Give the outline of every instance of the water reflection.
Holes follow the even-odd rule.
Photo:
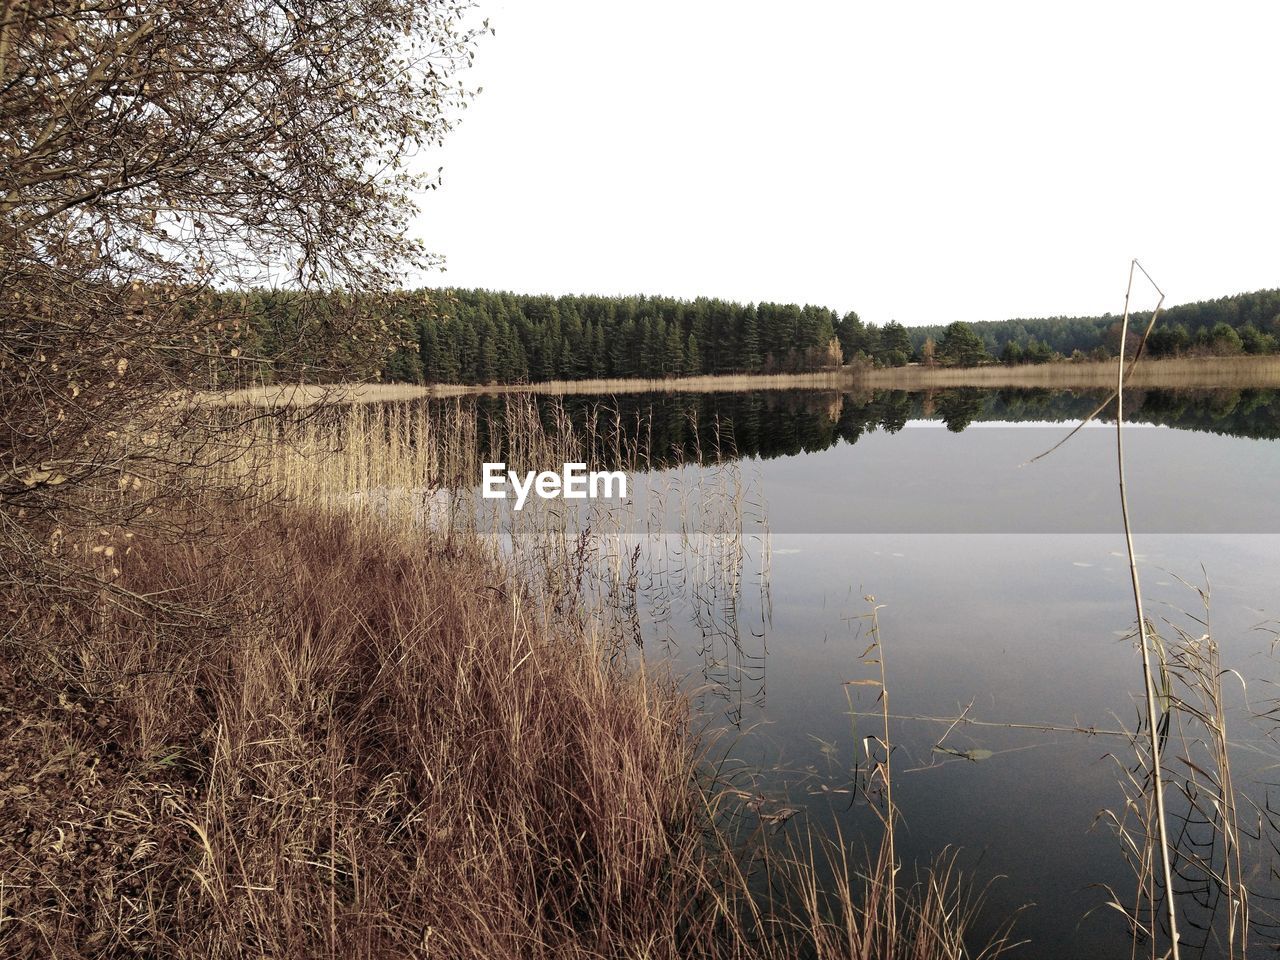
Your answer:
[[[872,694],[857,686],[865,592],[888,604],[882,615],[894,708],[895,790],[907,827],[900,850],[908,862],[925,863],[950,845],[963,848],[963,864],[979,877],[1005,876],[989,893],[993,919],[1035,902],[1018,923],[1034,957],[1129,957],[1132,945],[1122,916],[1104,907],[1111,894],[1131,903],[1135,886],[1121,840],[1101,812],[1124,810],[1133,749],[1113,733],[1138,729],[1140,678],[1132,641],[1133,615],[1115,501],[1110,431],[1085,432],[1032,471],[1017,467],[1063,435],[1066,427],[973,429],[990,424],[1069,424],[1095,411],[1105,393],[966,389],[915,394],[892,390],[868,395],[814,392],[561,398],[539,404],[547,418],[567,416],[581,439],[597,434],[589,424],[628,422],[635,460],[649,477],[698,498],[709,464],[740,463],[767,502],[768,536],[745,541],[726,566],[738,576],[704,579],[697,591],[683,581],[687,544],[659,524],[663,549],[641,565],[656,574],[636,596],[636,621],[694,680],[701,710],[739,731],[730,759],[751,773],[749,790],[803,810],[809,824],[850,837],[875,836],[876,819],[856,794],[861,713],[875,713]],[[1280,536],[1249,534],[1276,522],[1273,481],[1280,455],[1280,396],[1276,391],[1184,392],[1148,389],[1126,397],[1128,418],[1172,429],[1133,431],[1131,479],[1150,609],[1164,631],[1206,629],[1194,584],[1212,583],[1212,624],[1225,668],[1238,669],[1245,683],[1226,690],[1234,769],[1250,822],[1240,838],[1254,901],[1252,945],[1260,953],[1276,938],[1271,786],[1280,755],[1244,693],[1275,682],[1267,625],[1279,615]],[[1221,956],[1218,887],[1190,859],[1218,868],[1203,817],[1211,798],[1174,807],[1186,853],[1178,883],[1187,923],[1184,956]],[[606,464],[619,447],[614,440],[591,445],[591,456]],[[1180,743],[1176,756],[1204,767],[1196,743]],[[488,414],[499,423],[504,407],[493,401]],[[501,456],[500,425],[489,450]]]
[[[1006,389],[958,388],[914,393],[893,390],[858,393],[811,391],[695,394],[689,393],[622,395],[608,398],[577,396],[536,399],[545,429],[559,429],[558,418],[567,415],[580,436],[590,441],[591,462],[604,465],[617,458],[619,429],[627,436],[625,446],[644,467],[661,468],[686,463],[709,463],[742,457],[768,459],[821,451],[841,443],[853,444],[868,433],[896,434],[913,420],[940,421],[950,432],[962,432],[977,422],[1063,423],[1086,418],[1107,396],[1107,392]],[[1130,391],[1126,398],[1126,420],[1185,430],[1256,439],[1280,439],[1280,391],[1269,389],[1238,389],[1222,391],[1151,389]],[[488,459],[509,460],[501,440],[508,402],[503,396],[473,399],[481,419],[480,442]],[[1113,414],[1105,410],[1098,419],[1113,422]]]
[[[875,837],[876,817],[854,793],[866,714],[876,710],[872,688],[845,684],[863,678],[865,593],[878,597],[893,708],[895,795],[906,824],[899,851],[907,863],[926,863],[950,846],[963,849],[963,865],[980,879],[1003,876],[988,895],[993,919],[1035,902],[1018,923],[1034,957],[1128,957],[1132,946],[1121,915],[1105,908],[1109,889],[1131,903],[1134,884],[1121,841],[1098,821],[1101,810],[1123,811],[1133,750],[1110,732],[1138,729],[1140,677],[1132,640],[1134,617],[1114,487],[1112,431],[1083,431],[1052,458],[1021,468],[1106,398],[1097,392],[962,389],[921,393],[776,392],[537,399],[464,398],[378,414],[397,463],[430,431],[457,440],[445,461],[424,462],[410,492],[424,503],[470,495],[481,459],[546,470],[561,456],[634,472],[638,488],[628,504],[589,503],[575,516],[561,500],[504,520],[510,556],[522,575],[561,616],[582,616],[620,652],[675,666],[688,682],[701,718],[729,732],[738,784],[782,808],[801,808],[810,825],[851,839]],[[1149,613],[1164,635],[1210,631],[1194,585],[1212,584],[1212,626],[1223,664],[1245,681],[1226,685],[1232,760],[1250,824],[1242,836],[1259,952],[1280,933],[1272,924],[1279,797],[1271,795],[1280,756],[1259,700],[1275,681],[1272,626],[1280,614],[1280,533],[1255,535],[1276,522],[1274,479],[1280,466],[1278,391],[1184,392],[1147,389],[1125,397],[1128,418],[1170,428],[1131,432],[1130,485]],[[1187,956],[1214,956],[1215,887],[1204,872],[1181,870],[1189,922]],[[1216,853],[1202,850],[1203,825],[1185,804],[1184,848],[1216,868]],[[1203,752],[1192,742],[1174,754],[1203,767]],[[470,500],[450,516],[474,524],[478,504]],[[351,460],[362,469],[380,460],[357,448]],[[536,433],[551,439],[534,450],[527,440]]]

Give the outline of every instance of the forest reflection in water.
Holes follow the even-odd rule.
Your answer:
[[[1137,729],[1134,618],[1115,489],[1114,432],[1102,422],[1028,468],[1106,399],[1106,392],[956,389],[923,393],[806,391],[554,397],[465,397],[366,407],[335,431],[372,439],[343,453],[348,467],[410,463],[360,486],[405,494],[414,508],[499,531],[517,574],[562,615],[581,616],[613,646],[684,676],[703,729],[716,740],[722,767],[762,819],[792,809],[818,829],[853,839],[874,836],[875,820],[854,788],[864,753],[859,714],[875,708],[857,682],[868,594],[878,599],[894,714],[895,795],[906,825],[900,848],[906,863],[924,864],[949,847],[978,878],[1006,877],[989,891],[989,913],[997,919],[1035,902],[1018,920],[1037,957],[1128,956],[1131,945],[1122,918],[1103,908],[1106,888],[1132,891],[1133,878],[1117,835],[1096,822],[1100,811],[1123,809],[1124,742],[1100,732]],[[1210,632],[1199,589],[1206,589],[1222,667],[1239,672],[1243,685],[1226,684],[1225,713],[1236,783],[1251,822],[1243,837],[1258,945],[1280,938],[1268,897],[1280,895],[1273,873],[1273,771],[1280,763],[1268,701],[1279,673],[1271,651],[1280,607],[1280,531],[1274,484],[1280,463],[1280,393],[1243,388],[1229,391],[1138,390],[1126,397],[1132,501],[1148,611],[1164,635]],[[481,461],[505,461],[522,469],[555,469],[561,457],[628,472],[635,483],[627,502],[595,501],[576,509],[559,500],[487,518],[477,494]],[[1218,903],[1203,873],[1184,882],[1188,917],[1207,926],[1183,935],[1208,941]],[[1188,815],[1182,839],[1195,848],[1206,828]]]
[[[1107,392],[1018,389],[952,388],[925,392],[889,390],[860,393],[803,390],[709,393],[636,394],[607,397],[573,395],[535,398],[546,428],[553,429],[557,418],[567,415],[583,437],[594,437],[591,462],[608,465],[611,435],[620,428],[645,465],[660,468],[690,462],[710,463],[730,457],[775,458],[819,451],[841,443],[855,444],[864,434],[878,431],[894,434],[914,420],[937,421],[953,432],[961,432],[977,422],[1064,423],[1088,417],[1108,396]],[[1126,421],[1254,439],[1280,439],[1280,391],[1273,388],[1218,390],[1134,390],[1126,397]],[[474,405],[480,419],[480,437],[486,459],[505,459],[499,439],[507,401],[502,397],[478,397],[454,402]],[[1114,422],[1114,406],[1109,406],[1097,419]],[[588,430],[588,423],[609,425],[609,430]]]
[[[729,732],[726,762],[763,813],[800,809],[808,823],[852,837],[872,835],[876,822],[856,793],[861,711],[875,710],[855,686],[866,593],[888,606],[881,613],[889,669],[905,858],[921,864],[953,845],[978,877],[1003,876],[988,894],[993,919],[1035,902],[1018,920],[1037,957],[1127,956],[1131,945],[1121,917],[1100,905],[1134,883],[1119,840],[1097,817],[1124,805],[1122,748],[1098,731],[1136,729],[1140,679],[1132,641],[1133,613],[1116,503],[1113,430],[1083,431],[1052,457],[1022,469],[1107,398],[1099,392],[955,389],[928,393],[779,392],[560,398],[539,405],[549,421],[571,422],[581,439],[599,438],[590,459],[607,466],[625,449],[625,465],[650,481],[691,499],[724,464],[735,464],[759,509],[747,512],[730,564],[690,589],[682,578],[701,564],[715,535],[668,520],[649,524],[630,608],[638,641],[689,676],[700,714]],[[1280,457],[1280,393],[1250,389],[1225,391],[1136,391],[1126,399],[1126,421],[1165,428],[1131,432],[1131,491],[1150,611],[1164,633],[1203,632],[1210,618],[1224,668],[1240,672],[1225,694],[1234,773],[1250,823],[1241,841],[1255,901],[1253,944],[1274,941],[1273,824],[1274,724],[1263,715],[1278,672],[1271,651],[1280,609],[1280,538],[1273,492]],[[1214,957],[1211,931],[1221,912],[1211,882],[1186,872],[1187,950]],[[502,404],[481,400],[497,427],[483,438],[492,457],[501,457]],[[1179,842],[1203,843],[1207,828],[1187,808]],[[1212,596],[1207,614],[1197,587]]]

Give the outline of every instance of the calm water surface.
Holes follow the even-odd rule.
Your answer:
[[[1126,957],[1132,949],[1122,917],[1105,905],[1108,885],[1131,903],[1135,882],[1116,835],[1099,816],[1124,804],[1119,780],[1134,762],[1127,740],[1102,732],[1139,725],[1141,667],[1131,634],[1135,622],[1115,480],[1113,425],[1088,427],[1046,459],[1028,465],[1101,401],[1096,394],[966,390],[932,395],[780,394],[567,398],[566,405],[580,421],[606,408],[645,436],[647,471],[635,477],[635,506],[654,518],[645,553],[657,559],[638,590],[636,618],[648,657],[669,658],[687,678],[697,705],[747,789],[803,811],[800,819],[875,844],[876,822],[851,787],[864,733],[874,732],[875,688],[844,683],[873,676],[862,662],[870,595],[878,605],[893,716],[895,796],[905,822],[898,844],[909,869],[955,847],[971,876],[986,883],[990,921],[1023,907],[1016,931],[1033,942],[1022,955],[1044,957]],[[1280,668],[1271,648],[1280,611],[1280,512],[1275,509],[1280,456],[1280,399],[1269,391],[1137,395],[1127,442],[1135,534],[1149,616],[1170,637],[1176,625],[1199,637],[1208,618],[1225,666],[1239,672],[1226,682],[1237,785],[1264,810],[1280,753],[1278,726],[1250,715],[1268,709]],[[1257,952],[1276,939],[1272,844],[1280,838],[1254,810],[1241,808],[1247,824]],[[707,466],[715,459],[732,463],[741,537],[729,571],[698,572],[724,562],[723,521],[688,520],[702,501],[723,501],[725,467]],[[1187,956],[1217,955],[1204,933],[1190,928]],[[1187,885],[1187,918],[1203,923],[1207,915]],[[939,748],[982,756],[974,762]],[[961,714],[982,724],[948,722]],[[1208,614],[1197,587],[1210,592]]]

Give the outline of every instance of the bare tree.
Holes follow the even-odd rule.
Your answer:
[[[341,349],[345,362],[375,364],[394,344],[398,332],[366,319],[370,299],[393,288],[404,271],[433,262],[407,231],[418,192],[435,182],[410,170],[415,152],[441,141],[470,94],[457,79],[485,25],[468,25],[468,3],[448,0],[0,0],[0,531],[0,582],[12,611],[32,589],[84,597],[111,580],[109,556],[87,565],[92,539],[111,525],[173,516],[166,504],[192,497],[190,485],[203,469],[235,454],[223,415],[190,400],[212,370],[240,370],[246,378],[261,365],[231,291],[255,284],[294,288],[295,326],[286,351],[268,361],[288,374],[289,363]]]

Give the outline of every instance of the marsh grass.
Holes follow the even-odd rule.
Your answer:
[[[1232,958],[1246,956],[1254,923],[1247,856],[1261,836],[1258,822],[1250,826],[1232,773],[1233,745],[1228,736],[1228,718],[1233,711],[1224,685],[1237,682],[1243,695],[1246,690],[1240,673],[1222,666],[1219,649],[1209,627],[1209,590],[1195,587],[1204,605],[1200,613],[1183,612],[1163,619],[1163,631],[1149,621],[1145,633],[1154,655],[1158,711],[1156,730],[1164,765],[1172,887],[1179,906],[1179,948]],[[1135,875],[1135,892],[1127,897],[1109,889],[1108,906],[1123,914],[1138,943],[1144,943],[1153,955],[1169,930],[1161,910],[1169,895],[1157,867],[1161,836],[1155,829],[1154,781],[1144,723],[1130,736],[1131,752],[1114,754],[1125,799],[1120,809],[1103,811],[1098,818],[1112,828]]]
[[[1115,384],[1115,361],[1089,361],[1010,366],[999,364],[968,368],[913,367],[868,369],[857,375],[856,384],[867,388],[918,390],[961,386],[1025,388],[1108,388]],[[1146,359],[1132,367],[1126,377],[1127,384],[1134,388],[1200,389],[1242,387],[1274,387],[1280,384],[1280,358],[1272,356],[1220,357]]]
[[[979,367],[929,367],[921,365],[877,368],[865,364],[801,374],[733,374],[676,378],[555,381],[527,384],[494,384],[478,385],[436,384],[282,385],[262,386],[201,396],[202,402],[275,408],[283,406],[308,407],[325,400],[347,403],[381,403],[478,395],[616,395],[634,393],[699,393],[789,390],[827,390],[849,392],[894,389],[918,391],[949,387],[1072,388],[1107,388],[1114,383],[1114,365],[1110,360],[1026,365],[991,364]],[[1138,388],[1190,389],[1280,387],[1280,359],[1273,356],[1238,356],[1148,359],[1131,371],[1128,385]]]
[[[1031,463],[1053,453],[1114,401],[1117,481],[1135,615],[1134,635],[1142,670],[1143,688],[1138,720],[1128,738],[1131,756],[1116,756],[1125,803],[1117,810],[1103,810],[1098,818],[1111,825],[1134,872],[1137,889],[1129,899],[1108,888],[1108,906],[1122,913],[1131,930],[1135,955],[1143,943],[1153,959],[1165,955],[1177,960],[1185,947],[1202,952],[1211,945],[1227,958],[1246,956],[1250,922],[1250,899],[1242,852],[1244,839],[1233,775],[1223,677],[1241,675],[1221,667],[1218,647],[1209,628],[1209,591],[1197,588],[1205,611],[1191,620],[1204,629],[1200,635],[1169,619],[1175,641],[1168,642],[1148,617],[1129,510],[1124,447],[1124,398],[1138,370],[1152,370],[1152,364],[1140,365],[1145,346],[1159,318],[1165,295],[1137,259],[1131,261],[1120,330],[1121,343],[1127,341],[1134,282],[1141,273],[1158,298],[1131,360],[1116,358],[1114,392],[1069,434]],[[1275,365],[1272,359],[1252,358],[1248,366],[1259,372]]]
[[[508,384],[493,383],[480,385],[440,384],[283,385],[261,386],[202,396],[203,402],[269,406],[309,406],[320,400],[338,398],[345,402],[377,403],[486,394],[579,395],[610,395],[628,393],[662,393],[818,389],[838,389],[850,385],[851,367],[803,373],[771,374],[731,374],[662,378],[600,379]]]
[[[719,776],[719,747],[696,731],[687,689],[637,652],[676,608],[673,596],[656,602],[642,581],[686,577],[703,632],[707,681],[722,675],[725,699],[750,695],[736,604],[748,579],[741,531],[752,500],[732,467],[699,488],[700,522],[653,538],[648,517],[607,509],[582,528],[548,507],[503,528],[479,509],[472,486],[482,424],[460,400],[430,414],[420,405],[355,406],[254,417],[198,503],[211,535],[196,542],[110,530],[112,587],[74,623],[40,609],[24,609],[0,650],[0,684],[19,708],[0,714],[0,734],[13,756],[0,791],[0,953],[17,956],[145,954],[178,957],[782,957],[950,958],[1001,953],[1005,937],[979,949],[964,942],[978,902],[945,859],[905,887],[891,838],[896,811],[887,795],[886,830],[864,857],[842,838],[791,832],[773,806],[743,803]],[[515,399],[504,423],[512,462],[546,463],[583,449],[566,418]],[[643,434],[603,418],[594,427],[638,466],[650,452],[621,438]],[[661,496],[692,501],[693,492],[675,477]],[[109,562],[86,542],[79,556]]]
[[[639,669],[608,672],[590,635],[552,640],[519,585],[500,576],[487,556],[457,543],[408,542],[341,516],[298,509],[262,517],[227,550],[138,543],[129,557],[128,582],[193,611],[216,608],[234,627],[180,636],[124,610],[100,618],[74,665],[77,701],[108,718],[119,777],[143,783],[159,758],[174,758],[164,780],[173,791],[159,821],[137,823],[138,846],[102,868],[98,887],[84,900],[41,912],[26,891],[57,895],[45,882],[77,867],[50,852],[73,811],[64,807],[23,855],[32,868],[9,873],[7,886],[20,890],[9,944],[67,952],[95,936],[116,947],[167,943],[176,955],[385,956],[428,950],[446,956],[596,956],[608,947],[636,954],[653,937],[674,945],[697,933],[701,831],[704,799],[693,776],[688,707],[674,686]],[[132,878],[137,887],[121,902],[111,895]]]

